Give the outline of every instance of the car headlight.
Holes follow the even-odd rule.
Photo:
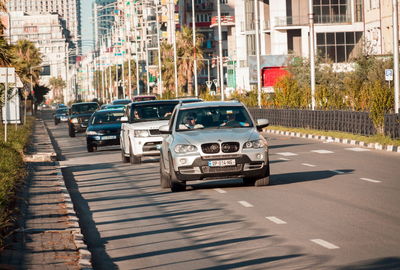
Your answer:
[[[253,148],[251,149],[256,149],[265,147],[266,145],[263,140],[260,139],[258,140],[249,141],[245,143],[244,144],[243,148],[246,149]]]
[[[71,121],[71,123],[79,123],[79,122],[78,118],[72,118]]]
[[[150,136],[148,130],[134,130],[134,136],[137,137],[148,137]]]
[[[175,150],[176,153],[186,153],[197,152],[197,147],[195,145],[183,144],[180,144],[176,145],[174,150]]]
[[[89,135],[104,135],[102,133],[95,131],[86,131],[86,134]]]

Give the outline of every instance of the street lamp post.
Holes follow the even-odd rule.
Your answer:
[[[221,100],[224,101],[225,97],[224,89],[224,85],[223,66],[223,58],[222,39],[221,19],[221,12],[220,5],[220,1],[218,0],[217,3],[217,10],[218,16],[217,14],[218,22],[218,32],[219,40],[218,38],[219,50],[219,54],[220,60],[219,58],[220,68],[220,82],[221,96]]]
[[[193,45],[194,63],[194,75],[195,93],[196,98],[198,95],[198,85],[197,70],[196,51],[196,29],[195,6],[195,2],[196,1],[192,0],[192,27]]]
[[[309,29],[310,27],[309,36],[310,57],[310,67],[311,87],[311,104],[312,110],[315,110],[316,103],[315,98],[315,62],[314,31],[314,20],[313,5],[313,1],[309,0]]]

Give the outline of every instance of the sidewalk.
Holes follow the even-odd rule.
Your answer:
[[[18,205],[21,213],[17,222],[18,230],[11,236],[7,247],[0,255],[0,269],[91,269],[90,255],[84,242],[70,197],[64,183],[59,164],[55,159],[55,154],[45,125],[39,114],[35,126],[32,140],[33,144],[25,158],[29,171],[29,175],[20,196],[20,201]]]

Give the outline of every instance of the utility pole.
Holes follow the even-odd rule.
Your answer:
[[[158,0],[156,0],[156,16],[157,34],[157,40],[158,58],[158,66],[159,70],[158,89],[160,97],[162,97],[163,93],[163,89],[162,70],[162,65],[161,60],[162,62],[161,55],[160,38],[160,34],[159,15],[159,9]]]
[[[314,20],[313,5],[313,1],[309,0],[309,29],[310,27],[309,36],[310,57],[310,67],[311,87],[311,104],[312,110],[315,110],[316,103],[315,98],[315,61],[314,32]]]
[[[399,41],[399,35],[398,30],[399,32],[398,21],[398,2],[397,0],[393,0],[392,4],[393,14],[393,49],[394,71],[394,86],[395,108],[395,113],[400,113],[400,109],[399,111],[400,106],[399,101],[400,103],[399,96]]]
[[[178,97],[178,84],[177,65],[177,55],[176,38],[176,34],[175,15],[174,9],[175,3],[174,5],[174,0],[170,0],[169,5],[169,9],[170,21],[172,32],[172,41],[173,45],[174,61],[174,70],[175,90],[175,96]]]
[[[195,2],[196,1],[192,0],[192,27],[193,45],[194,63],[194,75],[195,93],[196,98],[198,95],[198,86],[197,69],[196,50],[196,29],[195,6]]]
[[[218,24],[218,35],[219,37],[218,42],[219,46],[220,74],[220,82],[221,96],[221,100],[224,101],[225,100],[224,93],[224,84],[223,65],[223,58],[222,39],[221,19],[221,15],[220,2],[221,1],[217,0],[217,10],[218,16],[217,14]]]
[[[261,70],[260,49],[260,32],[259,27],[260,29],[259,22],[259,2],[258,0],[254,0],[254,4],[255,24],[255,31],[256,51],[257,71],[257,93],[258,99],[257,97],[258,103],[258,107],[261,108]]]

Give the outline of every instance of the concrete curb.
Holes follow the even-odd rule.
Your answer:
[[[79,259],[78,263],[79,265],[79,269],[83,269],[88,270],[93,269],[91,261],[91,253],[88,248],[84,241],[84,237],[81,231],[79,224],[79,219],[76,214],[74,206],[68,190],[65,184],[59,161],[55,161],[56,171],[56,179],[62,193],[64,203],[65,203],[68,219],[69,228],[73,235],[73,240],[76,247],[79,253]],[[50,139],[49,130],[45,122],[46,121],[41,120],[46,128],[47,133]],[[53,148],[54,154],[55,152],[54,145],[51,144]]]
[[[310,139],[314,139],[328,142],[332,142],[346,144],[372,149],[385,151],[389,152],[400,153],[400,147],[391,145],[382,145],[378,143],[367,143],[362,141],[358,141],[349,139],[335,138],[327,136],[308,134],[303,133],[286,131],[276,130],[267,129],[266,132],[269,133],[287,136],[290,136]]]

